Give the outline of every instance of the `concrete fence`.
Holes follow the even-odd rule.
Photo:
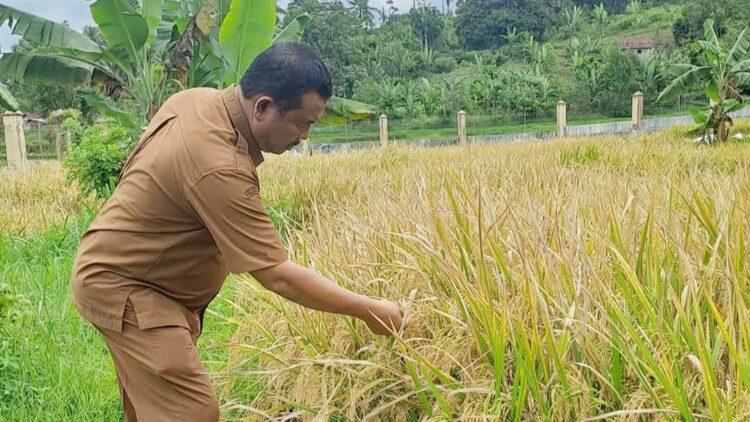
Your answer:
[[[638,92],[632,96],[632,120],[597,124],[569,126],[567,120],[567,105],[563,100],[558,103],[556,109],[557,121],[555,131],[531,132],[497,135],[467,136],[467,113],[462,110],[457,113],[457,131],[455,137],[412,141],[400,141],[396,143],[428,147],[435,147],[451,145],[466,145],[470,143],[503,143],[515,141],[537,141],[568,137],[581,137],[611,134],[636,134],[640,132],[656,131],[678,125],[688,125],[693,123],[692,116],[679,116],[647,119],[643,119],[644,97],[642,93]],[[22,169],[28,165],[25,136],[23,126],[23,114],[7,112],[3,116],[7,162],[11,169]],[[379,142],[359,142],[328,144],[311,144],[305,140],[294,150],[299,154],[342,152],[380,147],[384,148],[389,145],[388,126],[388,117],[382,114],[379,118]],[[750,117],[750,107],[730,114],[733,118],[743,118]],[[58,158],[61,158],[62,152],[58,138],[57,152]]]
[[[555,131],[530,132],[496,135],[467,136],[466,131],[467,112],[459,111],[457,118],[457,132],[456,137],[420,140],[416,141],[390,141],[393,143],[426,147],[435,147],[451,145],[465,145],[469,143],[504,143],[516,141],[538,141],[569,137],[582,137],[612,134],[636,134],[642,132],[652,132],[679,125],[687,125],[694,124],[693,118],[686,115],[647,119],[643,119],[644,105],[644,95],[638,92],[633,95],[631,120],[587,125],[568,126],[567,117],[567,104],[561,100],[557,105],[556,112],[557,118]],[[373,148],[378,146],[385,147],[389,144],[388,137],[388,118],[384,115],[380,115],[380,143],[374,142],[361,142],[326,144],[312,144],[309,148],[311,153],[325,153],[342,152]],[[733,118],[750,118],[750,107],[730,114]]]

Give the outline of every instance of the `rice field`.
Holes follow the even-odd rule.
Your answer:
[[[0,168],[0,234],[5,236],[14,235],[23,235],[28,236],[37,235],[76,216],[77,211],[82,203],[90,204],[90,201],[80,199],[76,189],[67,182],[63,170],[57,162],[40,162],[35,164],[30,169],[20,173],[6,169]]]
[[[750,150],[745,143],[706,148],[683,141],[675,130],[633,138],[606,137],[539,143],[421,149],[404,147],[326,156],[269,158],[260,170],[262,196],[289,247],[291,258],[357,291],[403,301],[410,323],[393,338],[376,338],[357,320],[309,311],[270,294],[246,275],[232,279],[232,295],[222,295],[213,317],[232,331],[220,341],[220,364],[214,365],[214,377],[225,420],[401,421],[446,420],[575,421],[733,421],[750,420]],[[76,197],[53,166],[39,169],[43,183],[3,179],[0,218],[2,236],[24,230],[33,236],[76,216]],[[107,354],[79,364],[102,366]],[[104,407],[116,405],[116,398],[96,401]],[[58,188],[42,193],[47,179]],[[39,196],[28,201],[24,190]],[[29,212],[43,217],[29,220]]]

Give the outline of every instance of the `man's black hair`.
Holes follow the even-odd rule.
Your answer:
[[[257,56],[248,69],[241,80],[240,85],[244,97],[248,99],[259,94],[268,95],[276,102],[282,113],[301,105],[302,96],[311,91],[318,93],[323,99],[328,100],[332,95],[332,83],[330,73],[323,62],[310,47],[302,43],[291,42],[275,44]]]

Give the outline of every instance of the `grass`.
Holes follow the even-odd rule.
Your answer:
[[[413,324],[396,340],[375,339],[362,324],[350,319],[311,312],[277,298],[251,283],[243,284],[235,301],[247,312],[235,336],[236,346],[230,349],[230,380],[240,382],[248,376],[262,378],[263,392],[245,406],[245,417],[291,415],[322,420],[575,420],[750,420],[750,332],[747,327],[750,271],[747,264],[750,151],[743,143],[705,149],[683,141],[671,131],[629,140],[613,137],[547,143],[432,149],[399,148],[301,160],[274,159],[263,165],[264,194],[270,203],[284,198],[294,204],[297,228],[290,238],[294,259],[358,291],[399,300],[416,291],[411,310]]]
[[[212,307],[201,348],[213,374],[226,420],[256,420],[265,416],[323,420],[683,420],[750,421],[750,331],[747,324],[750,304],[750,269],[748,265],[750,148],[745,143],[702,148],[681,140],[676,129],[633,139],[606,137],[539,143],[421,149],[405,147],[308,158],[270,157],[261,169],[264,198],[289,245],[292,258],[359,292],[405,301],[412,324],[394,339],[375,338],[358,320],[309,311],[274,296],[249,279],[235,278]],[[0,360],[0,420],[117,420],[119,406],[113,371],[104,345],[92,328],[75,313],[69,300],[68,277],[78,238],[92,216],[79,208],[60,205],[65,181],[53,165],[36,175],[46,183],[26,182],[30,174],[5,175],[3,188],[18,195],[0,203],[0,272],[16,301],[16,322],[3,322],[6,338]],[[39,185],[52,186],[50,194],[25,201],[24,189],[33,197]],[[27,219],[33,206],[38,214],[57,218]]]
[[[76,190],[67,183],[61,167],[55,162],[35,162],[33,166],[23,173],[17,173],[0,167],[0,234],[27,237],[43,233],[53,227],[75,218],[80,201]],[[88,201],[83,201],[87,206],[92,204]]]
[[[635,14],[621,14],[611,16],[611,21],[607,26],[604,38],[609,41],[619,42],[625,39],[633,39],[644,38],[649,39],[659,44],[663,43],[670,44],[674,42],[672,31],[674,23],[682,14],[682,5],[665,5],[657,7],[645,7],[641,13]],[[601,34],[592,34],[596,36]]]
[[[19,173],[0,172],[0,421],[117,421],[122,420],[114,370],[104,342],[94,328],[77,313],[70,300],[70,272],[79,240],[94,214],[97,204],[87,199],[79,198],[76,190],[69,186],[57,163],[39,163],[27,171]],[[236,329],[236,323],[232,322],[233,306],[227,300],[234,296],[235,282],[230,278],[219,297],[210,307],[205,320],[207,329],[200,341],[202,357],[209,371],[219,374],[228,358],[226,344]],[[13,298],[9,306],[3,306],[8,298]]]
[[[0,242],[0,278],[9,286],[10,294],[16,298],[10,309],[20,314],[15,322],[2,324],[2,334],[11,340],[2,350],[5,363],[0,366],[0,396],[0,420],[15,421],[52,421],[67,420],[90,421],[119,421],[119,404],[113,370],[109,361],[108,353],[98,333],[86,322],[79,317],[69,300],[69,274],[81,227],[74,225],[70,227],[61,226],[31,239],[4,236]]]

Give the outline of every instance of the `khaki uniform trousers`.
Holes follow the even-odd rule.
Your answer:
[[[97,327],[103,336],[114,361],[126,422],[160,422],[177,421],[214,422],[219,420],[219,410],[215,392],[195,345],[201,330],[199,316],[192,314],[188,321],[190,329],[180,326],[157,327],[144,330],[139,329],[137,316],[129,299],[125,307],[123,331],[119,332]]]

